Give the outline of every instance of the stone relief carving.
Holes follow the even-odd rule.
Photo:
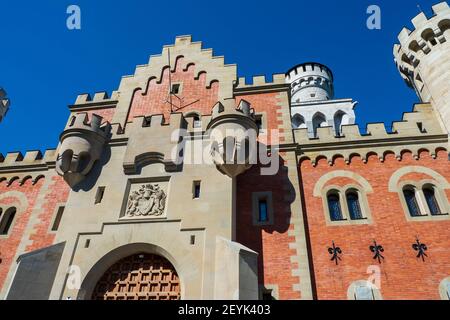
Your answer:
[[[139,217],[141,216],[146,217],[151,216],[156,217],[163,216],[166,202],[166,194],[159,184],[144,184],[137,190],[131,191],[129,196],[125,214],[125,217]]]

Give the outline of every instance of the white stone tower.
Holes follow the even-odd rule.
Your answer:
[[[430,102],[439,115],[443,127],[450,135],[450,9],[447,2],[442,2],[433,6],[432,10],[434,14],[430,19],[423,12],[412,19],[412,23],[415,29],[412,31],[404,27],[398,37],[400,44],[394,44],[394,55],[396,64],[401,75],[409,86],[415,90],[422,102]]]
[[[4,89],[0,87],[0,123],[6,115],[7,112],[9,108],[10,102],[8,98],[7,99],[7,94],[5,90]]]
[[[310,62],[297,65],[289,70],[286,74],[286,83],[291,84],[291,103],[292,125],[294,129],[301,129],[306,128],[308,131],[308,135],[312,138],[316,137],[317,127],[332,127],[336,135],[340,137],[342,125],[350,124],[354,124],[355,120],[354,108],[356,104],[352,99],[334,99],[333,74],[329,68],[319,63]]]

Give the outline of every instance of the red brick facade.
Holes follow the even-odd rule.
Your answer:
[[[440,299],[438,287],[440,281],[449,276],[450,266],[449,243],[450,220],[430,221],[408,221],[401,206],[398,192],[389,192],[388,186],[391,176],[397,169],[408,166],[421,166],[432,169],[448,180],[450,179],[449,163],[446,151],[440,151],[435,160],[426,152],[421,152],[419,160],[414,160],[410,153],[404,153],[400,162],[391,154],[386,157],[385,162],[380,162],[377,156],[370,156],[366,164],[357,157],[352,158],[348,166],[343,159],[338,159],[331,167],[325,159],[320,160],[315,168],[308,159],[300,164],[301,183],[304,194],[312,252],[315,282],[317,286],[317,298],[322,299],[347,299],[347,290],[351,283],[358,280],[366,280],[371,276],[367,272],[368,265],[379,265],[381,272],[381,292],[383,299]],[[313,196],[313,190],[320,177],[335,170],[345,170],[357,173],[366,179],[374,190],[367,195],[373,223],[363,225],[330,226],[326,224],[322,198]],[[424,261],[418,259],[412,246],[417,237],[428,246],[427,257]],[[381,264],[373,259],[373,253],[368,249],[375,239],[384,248],[384,259]],[[331,261],[327,250],[333,242],[343,250],[342,259],[338,265]],[[335,178],[328,181],[325,186],[330,185],[344,186],[350,182],[358,184],[351,178]],[[403,176],[400,181],[409,180],[434,179],[426,174],[411,173]],[[450,197],[450,193],[447,189],[447,197]]]

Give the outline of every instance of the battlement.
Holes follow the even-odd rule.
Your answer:
[[[78,131],[78,130],[95,132],[105,138],[107,138],[111,131],[111,123],[107,122],[102,123],[103,117],[96,114],[92,114],[90,120],[88,114],[83,112],[84,113],[78,113],[71,116],[65,130],[62,135],[67,135],[67,133],[74,131]]]
[[[413,87],[413,81],[412,77],[414,68],[418,66],[422,57],[427,55],[435,48],[447,41],[448,35],[445,31],[450,29],[450,8],[447,2],[442,2],[432,6],[433,15],[430,19],[422,12],[412,19],[412,23],[415,29],[411,31],[406,27],[402,29],[398,36],[399,44],[395,44],[393,52],[398,69],[409,86]]]
[[[432,108],[429,104],[416,104],[412,112],[404,113],[401,121],[392,122],[392,129],[390,130],[386,127],[384,123],[367,123],[366,132],[361,132],[358,125],[342,125],[342,134],[338,137],[331,126],[327,127],[321,127],[317,128],[317,135],[314,139],[308,136],[308,130],[305,128],[295,130],[296,141],[300,144],[313,144],[326,143],[347,142],[358,141],[362,142],[383,139],[402,138],[441,135],[446,133],[440,128]]]
[[[380,155],[380,160],[383,160],[387,151],[395,153],[397,157],[400,161],[402,152],[406,146],[410,145],[409,149],[416,157],[421,149],[427,145],[432,146],[428,148],[436,150],[444,148],[448,141],[446,133],[439,125],[436,115],[430,104],[416,104],[413,111],[404,113],[402,121],[392,122],[392,130],[389,130],[384,123],[368,123],[365,132],[361,132],[358,125],[346,125],[342,126],[342,134],[338,137],[332,127],[323,127],[317,128],[317,137],[313,138],[309,137],[307,128],[294,130],[295,139],[303,153],[305,157],[310,158],[314,164],[317,158],[326,157],[332,165],[335,155],[341,155],[348,161],[352,154],[356,152],[362,156],[363,161],[366,161],[368,156],[373,153]],[[435,155],[434,151],[430,154]]]
[[[272,81],[268,80],[265,75],[261,75],[253,76],[252,79],[252,84],[247,83],[246,81],[246,77],[239,77],[237,83],[236,81],[236,85],[235,89],[253,88],[256,87],[265,87],[277,85],[285,85],[285,75],[283,74],[273,74],[272,77]]]
[[[118,101],[119,95],[118,91],[113,91],[110,97],[107,92],[103,91],[102,92],[98,92],[94,94],[93,99],[90,94],[86,93],[78,95],[74,104],[72,107],[77,106],[87,105],[98,104],[114,104]]]
[[[0,172],[10,171],[13,172],[26,170],[30,170],[36,167],[36,169],[48,169],[48,166],[56,161],[56,149],[45,150],[44,154],[39,150],[28,151],[24,155],[20,152],[8,152],[5,157],[0,153]]]
[[[8,99],[6,91],[2,88],[0,86],[0,122],[2,121],[6,114],[9,108],[10,104],[10,100]]]

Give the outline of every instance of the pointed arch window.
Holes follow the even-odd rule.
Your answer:
[[[313,118],[313,132],[315,137],[317,137],[317,129],[320,127],[325,127],[328,125],[324,115],[320,113],[317,113]]]
[[[3,215],[1,216],[0,223],[0,235],[7,236],[9,233],[12,225],[17,211],[15,207],[14,207],[7,209]]]
[[[337,191],[333,191],[328,194],[327,198],[330,216],[331,221],[338,221],[343,220],[342,209],[340,203],[340,197],[338,192]]]

